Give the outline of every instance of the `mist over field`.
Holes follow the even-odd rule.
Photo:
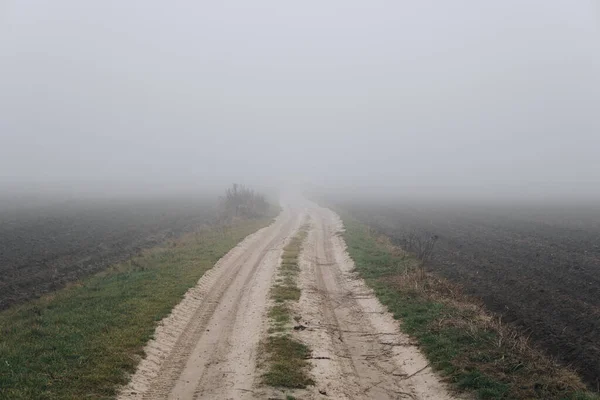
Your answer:
[[[600,400],[600,0],[338,0],[316,1],[0,0],[0,400],[43,398],[184,399],[394,399],[399,398],[452,400],[458,398]]]
[[[0,185],[3,195],[20,192],[82,195],[184,193],[220,190],[234,181],[267,188],[290,186],[331,191],[350,196],[398,194],[438,198],[521,198],[598,197],[600,193],[600,115],[597,111],[600,100],[600,12],[596,2],[583,0],[477,2],[307,1],[296,3],[260,0],[251,2],[66,1],[9,1],[0,4]]]

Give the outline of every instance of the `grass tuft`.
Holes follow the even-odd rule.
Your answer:
[[[310,355],[310,351],[307,346],[293,339],[288,335],[282,336],[270,336],[266,343],[265,350],[268,355],[267,360],[269,364],[269,369],[263,376],[265,384],[276,387],[297,388],[304,388],[309,385],[313,385],[314,381],[305,373],[310,364],[306,360]]]
[[[279,303],[289,301],[298,301],[300,297],[300,288],[296,287],[294,281],[290,279],[286,279],[283,285],[277,285],[272,288],[272,298],[275,302]]]

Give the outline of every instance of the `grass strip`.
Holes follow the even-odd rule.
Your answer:
[[[269,366],[268,370],[264,375],[264,380],[269,386],[291,388],[304,388],[314,383],[306,372],[308,365],[307,359],[310,355],[310,351],[307,346],[295,340],[288,334],[284,335],[274,335],[270,336],[267,342],[266,349],[268,353],[268,359]]]
[[[167,316],[189,288],[224,255],[248,235],[269,224],[270,219],[246,220],[229,227],[218,227],[188,235],[159,247],[147,250],[128,261],[115,265],[100,273],[40,299],[0,312],[0,399],[81,399],[85,398],[104,399],[114,397],[119,386],[127,382],[128,373],[132,373],[144,354],[143,347],[152,336],[158,321]]]
[[[264,344],[265,354],[266,371],[263,376],[264,383],[270,386],[289,388],[303,388],[314,384],[307,371],[309,367],[307,360],[310,356],[309,348],[292,337],[291,330],[292,313],[290,303],[298,301],[301,293],[296,282],[300,270],[298,260],[302,245],[307,235],[308,226],[304,225],[284,249],[281,263],[275,285],[272,287],[270,295],[273,304],[269,311],[269,317],[271,325],[269,335]]]
[[[350,254],[356,265],[356,269],[374,291],[379,299],[402,323],[403,330],[415,338],[434,369],[440,372],[457,390],[473,393],[480,399],[548,399],[599,400],[599,396],[588,391],[578,376],[572,371],[557,364],[541,352],[531,347],[526,339],[513,328],[486,312],[478,301],[463,294],[458,286],[430,274],[420,276],[415,258],[392,246],[387,239],[343,212],[342,215],[346,229],[344,236]]]

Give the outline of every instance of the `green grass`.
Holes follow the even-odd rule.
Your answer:
[[[300,290],[294,283],[290,283],[290,280],[287,280],[287,284],[277,285],[272,288],[272,297],[275,302],[279,303],[289,301],[298,301],[300,297]]]
[[[414,280],[417,262],[413,257],[399,254],[381,237],[348,215],[342,214],[346,229],[344,236],[350,255],[355,262],[357,271],[374,290],[379,299],[402,324],[403,330],[416,339],[435,370],[439,371],[456,390],[470,392],[480,399],[600,399],[597,395],[585,391],[585,387],[572,371],[557,366],[541,353],[530,348],[516,337],[503,337],[513,331],[488,317],[482,309],[465,303],[465,297],[452,298],[449,282],[429,275],[424,283]],[[420,286],[419,291],[413,288]]]
[[[269,318],[276,324],[286,324],[290,322],[290,312],[289,308],[285,305],[281,304],[275,304],[269,311]]]
[[[160,247],[146,251],[134,259],[114,266],[96,275],[42,298],[0,313],[0,399],[104,399],[113,397],[118,386],[127,383],[127,373],[132,373],[143,354],[143,347],[152,336],[156,325],[181,299],[184,293],[222,256],[249,234],[268,224],[270,219],[244,221],[225,230],[220,228],[189,235]]]
[[[266,343],[265,349],[268,356],[266,360],[269,366],[268,370],[263,377],[266,384],[274,387],[297,388],[303,388],[315,384],[305,371],[310,365],[306,360],[310,355],[310,350],[303,344],[295,340],[288,335],[271,335]]]
[[[278,275],[277,284],[272,287],[270,296],[274,304],[269,311],[269,316],[271,324],[269,335],[264,344],[264,362],[266,366],[266,371],[263,376],[263,382],[270,386],[294,389],[303,388],[314,383],[306,371],[310,365],[306,360],[310,355],[309,348],[291,337],[291,326],[292,314],[290,303],[298,301],[301,294],[296,282],[300,270],[298,262],[298,258],[302,248],[302,244],[307,236],[307,227],[305,224],[284,249]]]

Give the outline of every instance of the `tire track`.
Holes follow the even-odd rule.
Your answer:
[[[344,228],[338,216],[329,210],[310,204],[308,208],[313,225],[301,264],[302,270],[300,280],[304,295],[300,302],[298,311],[308,329],[297,335],[313,349],[313,373],[317,386],[305,397],[315,399],[335,398],[340,399],[453,399],[432,372],[423,356],[410,342],[408,337],[400,332],[399,325],[378,301],[373,293],[353,271],[354,265],[345,250],[345,243],[338,233]]]
[[[201,380],[203,374],[199,372],[219,358],[227,356],[226,342],[234,330],[240,305],[244,297],[250,293],[249,287],[264,261],[277,262],[267,257],[269,253],[281,248],[283,242],[292,230],[295,223],[294,216],[289,212],[283,212],[272,225],[251,235],[225,256],[201,278],[196,286],[188,291],[180,304],[174,308],[171,314],[161,322],[155,333],[155,339],[150,342],[146,348],[147,357],[142,361],[131,381],[121,392],[119,399],[147,399],[192,398],[195,392],[198,396],[206,386],[221,387],[225,376],[217,377],[211,381]],[[206,349],[198,345],[212,340],[216,335],[219,345],[210,347],[210,354],[203,354],[203,360],[212,360],[208,363],[190,363],[191,358]],[[265,276],[272,272],[273,266],[266,265],[264,269]],[[260,301],[251,312],[260,315]],[[247,348],[247,352],[252,355],[254,348]],[[215,313],[219,314],[218,320],[214,321]]]

